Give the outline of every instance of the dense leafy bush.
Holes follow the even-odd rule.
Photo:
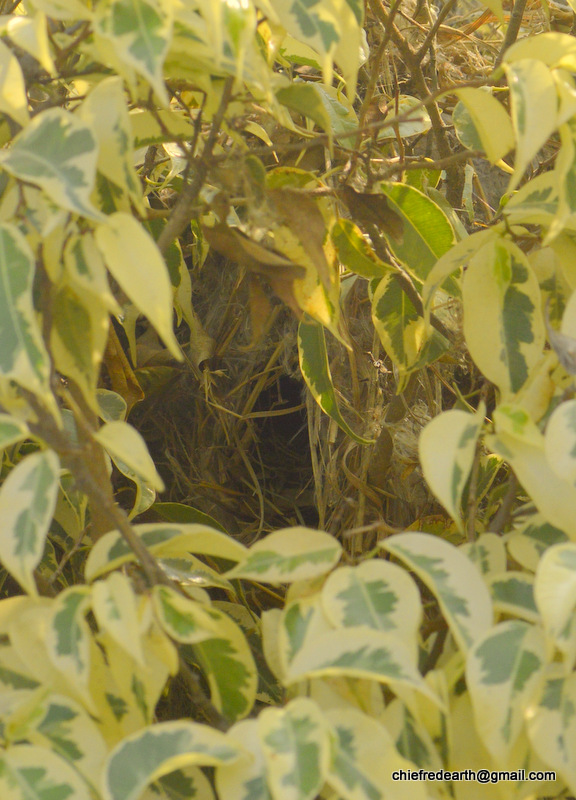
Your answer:
[[[497,59],[468,29],[445,26],[450,3],[437,16],[370,1],[367,25],[362,0],[32,0],[4,10],[0,48],[0,447],[3,454],[0,499],[0,723],[0,796],[12,800],[250,799],[275,800],[555,796],[576,791],[576,408],[573,379],[576,369],[576,38],[551,31],[518,40],[514,16]],[[296,514],[289,525],[270,533],[265,499],[246,450],[249,437],[228,421],[272,419],[256,402],[269,388],[246,377],[250,400],[236,410],[216,393],[224,349],[206,320],[229,313],[233,298],[245,327],[237,358],[274,339],[273,367],[283,347],[291,381],[290,319],[299,321],[294,347],[308,396],[308,423],[321,431],[307,456],[314,464],[313,506],[321,531]],[[184,369],[194,387],[197,461],[218,441],[225,462],[236,458],[256,488],[255,526],[238,509],[156,501],[169,479],[162,447],[145,443],[146,421],[168,399],[177,369]],[[403,501],[411,530],[395,530],[388,472],[398,455],[398,397],[412,404],[419,444],[422,502]],[[480,784],[459,779],[394,781],[394,771],[482,770],[517,770],[508,782]],[[473,194],[481,167],[508,182],[497,210]],[[330,461],[338,464],[356,495],[336,502],[338,479],[321,487]],[[470,50],[486,77],[456,72],[458,48]],[[556,780],[529,780],[529,770],[554,770]],[[404,94],[383,77],[395,63]],[[414,463],[397,480],[420,480]],[[502,19],[502,7],[492,0],[489,12]],[[182,501],[175,478],[169,498]]]

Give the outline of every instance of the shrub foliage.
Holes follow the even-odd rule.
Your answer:
[[[11,800],[238,800],[352,800],[553,796],[576,792],[576,404],[573,380],[576,373],[576,38],[554,30],[518,38],[517,12],[499,49],[468,25],[449,26],[450,2],[439,11],[351,0],[31,0],[2,7],[0,50],[0,344],[0,548],[2,598],[0,602],[0,795]],[[214,388],[223,375],[217,343],[193,296],[226,315],[233,297],[246,328],[240,355],[287,335],[286,359],[306,387],[309,425],[322,431],[300,462],[312,457],[317,527],[297,515],[270,533],[269,500],[258,495],[259,524],[245,520],[243,505],[221,517],[188,503],[157,501],[170,477],[161,448],[145,441],[144,401],[166,402],[175,370],[184,368],[194,384],[204,441],[220,436],[258,488],[239,429],[220,420],[272,418],[255,403],[266,387],[257,383],[245,408],[222,407]],[[400,447],[391,434],[399,398],[411,404],[416,386],[429,409],[418,421],[420,467],[406,467],[396,480],[418,479],[423,504],[408,501],[407,522],[395,529],[386,474]],[[518,771],[500,786],[458,780],[394,781],[394,771],[482,769]],[[322,487],[322,460],[337,459],[353,491],[352,514],[332,514]],[[478,186],[481,167],[503,183],[495,203]],[[469,52],[478,74],[456,70],[458,52]],[[499,0],[492,0],[479,23],[504,18]],[[555,780],[529,780],[530,770],[555,771]],[[371,361],[357,348],[367,329]]]

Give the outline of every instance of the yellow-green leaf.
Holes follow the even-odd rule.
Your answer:
[[[49,361],[33,306],[33,285],[35,269],[35,261],[34,256],[26,240],[15,226],[1,224],[0,229],[0,337],[2,344],[0,351],[0,376],[11,379],[33,392],[45,397],[48,391],[49,373]]]
[[[536,604],[546,631],[556,646],[565,656],[571,668],[576,657],[576,646],[574,626],[574,610],[576,606],[576,545],[569,543],[552,546],[543,556],[536,572],[534,589]]]
[[[28,429],[26,424],[17,418],[6,414],[0,413],[0,451],[24,439],[28,436]]]
[[[338,254],[339,260],[346,268],[355,273],[369,279],[383,277],[391,268],[383,263],[376,255],[358,227],[349,219],[340,219],[335,222],[330,231],[330,235]]]
[[[373,281],[371,285],[372,317],[375,329],[385,350],[398,369],[399,375],[398,391],[402,391],[411,372],[439,358],[448,347],[448,342],[438,331],[428,328],[424,318],[419,314],[399,283],[393,275],[387,275],[378,282]]]
[[[493,417],[496,428],[496,435],[487,437],[487,446],[502,456],[512,467],[520,482],[546,521],[565,533],[571,538],[576,539],[576,519],[574,513],[576,505],[576,488],[570,483],[560,478],[554,470],[546,456],[544,438],[537,427],[527,417],[524,411],[513,406],[501,406],[494,413]]]
[[[314,398],[323,411],[334,420],[343,431],[355,441],[361,444],[370,444],[372,440],[361,437],[354,433],[341,414],[337,401],[327,357],[326,344],[323,327],[312,319],[306,319],[301,322],[298,329],[298,349],[301,372]]]
[[[342,552],[341,546],[335,538],[324,532],[300,526],[278,530],[261,539],[250,548],[244,559],[225,575],[229,579],[240,577],[268,583],[285,583],[314,578],[331,570],[338,561]]]
[[[454,231],[447,217],[437,204],[417,189],[406,184],[384,182],[379,185],[381,193],[386,197],[389,207],[401,220],[402,232],[400,236],[390,234],[384,229],[390,248],[395,256],[412,276],[421,282],[425,280],[439,258],[447,252],[455,243]]]
[[[28,105],[23,75],[18,61],[11,51],[4,43],[0,41],[0,111],[10,117],[21,126],[27,126],[29,119]]]
[[[463,279],[464,331],[467,345],[476,364],[485,375],[498,386],[504,395],[518,392],[527,381],[532,369],[541,358],[545,341],[545,329],[540,307],[540,288],[531,266],[523,252],[513,243],[505,239],[491,240],[472,257]]]
[[[239,561],[243,559],[247,551],[245,547],[231,537],[206,525],[192,524],[149,523],[133,526],[134,532],[141,537],[143,543],[157,557],[185,556],[188,552],[211,555],[233,561]],[[85,580],[90,581],[104,573],[108,572],[135,558],[132,550],[118,531],[111,531],[100,538],[91,549],[85,567]]]
[[[91,635],[85,617],[90,605],[90,592],[87,586],[69,587],[60,593],[54,602],[50,615],[48,630],[46,636],[46,644],[49,656],[54,666],[64,677],[81,690],[88,685],[90,669],[90,641]]]
[[[512,119],[516,139],[515,170],[510,183],[510,190],[516,187],[522,178],[526,168],[557,126],[558,97],[555,82],[550,70],[545,64],[532,58],[527,58],[504,65],[510,90]]]
[[[436,416],[426,425],[419,439],[419,451],[420,461],[425,479],[436,496],[448,511],[460,529],[463,530],[461,507],[462,495],[472,467],[476,450],[476,443],[484,423],[485,409],[484,403],[480,403],[476,414],[472,415],[463,411],[453,409]]]
[[[42,558],[45,541],[55,508],[58,490],[59,464],[56,454],[52,451],[45,451],[27,456],[11,471],[0,490],[0,559],[4,566],[28,593],[33,594],[37,592],[33,572]]]
[[[488,91],[475,88],[464,88],[457,91],[457,95],[466,108],[489,161],[494,164],[505,156],[514,146],[514,134],[510,118],[506,112],[504,106]]]
[[[53,322],[51,333],[51,349],[55,365],[59,372],[74,381],[82,392],[88,404],[96,411],[97,407],[95,395],[108,336],[109,314],[105,305],[94,295],[85,299],[70,286],[62,285],[53,294],[52,306]]]
[[[98,170],[116,186],[120,188],[125,196],[126,210],[130,210],[130,201],[138,209],[143,211],[142,188],[134,167],[134,157],[132,145],[132,133],[122,79],[118,76],[111,76],[98,83],[81,105],[79,115],[95,134],[99,147]]]
[[[172,328],[172,288],[166,267],[154,241],[134,217],[126,213],[116,212],[108,217],[106,223],[96,229],[96,242],[104,258],[107,267],[124,291],[141,312],[150,320],[174,356],[178,359],[183,358]]]
[[[288,666],[284,682],[288,686],[313,678],[337,676],[366,679],[390,685],[393,691],[395,686],[413,689],[423,694],[435,704],[442,704],[424,681],[417,670],[413,653],[398,634],[378,631],[364,627],[349,628],[344,635],[342,630],[333,630],[317,636],[300,650]]]
[[[156,470],[155,466],[144,441],[140,434],[130,424],[120,421],[106,423],[94,434],[94,438],[108,451],[113,458],[117,457],[140,477],[158,491],[162,491],[164,487],[162,480]]]
[[[100,630],[104,630],[123,648],[141,664],[144,663],[138,611],[138,601],[129,579],[124,575],[118,572],[114,572],[104,580],[95,582],[92,587],[92,609]]]
[[[168,586],[156,586],[153,590],[153,602],[156,615],[162,627],[169,636],[176,641],[188,644],[195,644],[211,637],[217,636],[219,632],[218,617],[210,607],[182,595],[174,589]]]
[[[266,767],[259,734],[259,724],[257,719],[240,720],[228,730],[228,736],[244,748],[247,752],[231,764],[217,767],[215,779],[219,800],[272,800],[266,779]]]

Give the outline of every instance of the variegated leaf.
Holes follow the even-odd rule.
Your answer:
[[[327,633],[331,632],[333,628],[324,612],[321,594],[317,593],[291,602],[287,602],[275,626],[266,623],[263,628],[265,653],[273,647],[273,654],[272,666],[275,662],[277,652],[278,662],[276,671],[279,677],[283,677],[296,657],[303,648],[309,647],[313,649],[319,638]]]
[[[165,142],[173,142],[180,139],[186,140],[193,136],[193,124],[188,113],[174,109],[154,111],[154,113],[135,109],[128,114],[131,126],[134,146],[137,149],[154,144],[159,144]]]
[[[140,664],[144,664],[138,609],[138,600],[130,581],[126,576],[118,572],[114,572],[104,580],[95,582],[92,587],[92,610],[100,629],[105,631]]]
[[[189,644],[195,644],[219,635],[218,615],[213,613],[212,609],[182,595],[174,589],[168,586],[156,586],[153,590],[153,601],[156,615],[164,631],[174,640]]]
[[[495,573],[489,576],[489,586],[496,612],[519,618],[536,625],[539,621],[539,615],[534,596],[534,577],[528,573],[517,571],[504,571],[500,574]]]
[[[58,490],[59,464],[56,454],[51,450],[29,455],[12,470],[0,490],[0,559],[5,567],[29,594],[37,593],[33,572],[42,558],[45,541],[55,508]]]
[[[484,576],[488,577],[496,573],[503,573],[506,569],[506,549],[502,537],[492,533],[483,533],[473,542],[468,542],[459,547],[476,566]]]
[[[546,428],[544,445],[546,457],[550,466],[559,478],[576,486],[576,400],[569,400],[560,404],[554,411],[548,421]]]
[[[403,757],[397,750],[386,728],[374,719],[352,708],[330,710],[326,714],[326,718],[330,725],[334,736],[333,753],[327,779],[328,784],[337,791],[339,796],[345,800],[427,800],[429,796],[424,782],[406,782],[393,780],[392,775],[397,770],[415,770],[415,765]]]
[[[298,330],[298,347],[300,368],[305,381],[314,398],[323,411],[334,420],[343,431],[355,441],[361,444],[369,444],[372,440],[366,439],[354,433],[343,417],[339,408],[329,366],[323,326],[311,319],[301,321]]]
[[[90,20],[92,17],[92,12],[88,6],[87,0],[34,0],[32,6],[38,11],[43,12],[42,16],[46,15],[57,20],[68,20],[72,19],[85,20]]]
[[[113,391],[102,388],[98,388],[96,394],[96,398],[98,405],[99,413],[99,417],[105,422],[125,421],[127,414],[127,404],[124,398],[119,394]]]
[[[357,0],[325,0],[321,3],[311,3],[300,0],[261,0],[257,4],[279,21],[284,28],[298,41],[310,46],[319,54],[326,82],[331,83],[332,60],[336,61],[342,69],[347,84],[350,97],[354,96],[361,44],[361,31],[364,15],[364,6]]]
[[[512,467],[520,482],[528,493],[538,510],[547,521],[565,533],[571,538],[576,538],[576,519],[574,515],[576,504],[576,487],[559,477],[552,468],[546,456],[544,438],[537,427],[521,408],[502,404],[495,411],[493,417],[497,434],[486,438],[487,446],[502,456]]]
[[[92,129],[97,139],[99,146],[98,170],[115,185],[121,188],[126,198],[127,212],[131,201],[137,208],[142,209],[142,188],[134,168],[134,156],[132,146],[132,132],[125,97],[122,79],[116,75],[104,79],[94,87],[80,108],[79,115]]]
[[[402,391],[411,372],[416,369],[434,361],[447,349],[448,341],[435,330],[429,331],[424,318],[419,314],[399,283],[393,275],[387,275],[378,282],[374,280],[371,284],[372,320],[383,347],[398,369],[400,376],[398,390]]]
[[[443,287],[448,292],[448,279],[456,272],[461,270],[478,251],[481,247],[485,245],[491,240],[498,236],[498,230],[496,226],[477,232],[457,243],[438,260],[429,273],[423,286],[422,295],[426,321],[429,325],[430,314],[434,309],[433,302],[437,293]]]
[[[393,691],[395,686],[413,689],[423,694],[436,704],[440,704],[439,700],[426,684],[416,669],[414,656],[401,637],[396,633],[386,633],[366,628],[355,628],[347,630],[344,636],[342,630],[333,630],[318,636],[299,650],[287,668],[284,683],[289,686],[303,680],[318,677],[343,676],[372,680],[390,685]]]
[[[551,71],[542,63],[530,57],[505,65],[506,74],[510,91],[512,119],[516,140],[515,163],[515,171],[510,184],[509,190],[515,189],[522,177],[527,166],[556,128],[558,123],[558,100],[556,87]]]
[[[436,771],[442,768],[441,757],[431,736],[425,725],[417,719],[400,699],[394,698],[386,707],[381,719],[392,739],[400,755],[414,763],[417,767]]]
[[[16,443],[24,439],[28,436],[28,429],[26,424],[19,419],[8,414],[0,413],[0,450],[7,448]]]
[[[266,765],[259,734],[259,722],[255,718],[241,721],[232,726],[228,732],[228,737],[236,741],[247,752],[232,764],[219,766],[216,770],[216,784],[219,800],[273,800],[266,779]]]
[[[169,106],[169,99],[164,85],[162,71],[165,58],[170,46],[172,34],[172,5],[154,0],[112,0],[99,5],[96,14],[96,31],[113,46],[117,58],[147,80],[164,106]]]
[[[520,60],[529,59],[534,59],[542,62],[549,66],[557,66],[568,68],[576,61],[576,45],[573,38],[564,33],[554,32],[548,32],[534,37],[523,37],[507,50],[503,59],[505,63],[513,63]]]
[[[108,336],[109,318],[108,308],[97,298],[93,296],[85,301],[81,294],[70,286],[62,285],[54,291],[52,305],[53,321],[50,340],[55,367],[64,375],[74,381],[80,389],[89,405],[96,411],[97,405],[95,396],[100,370]],[[82,336],[77,334],[82,330]]]
[[[94,133],[77,116],[58,108],[53,108],[38,114],[15,138],[11,148],[0,153],[0,165],[12,175],[41,188],[59,206],[82,216],[94,219],[101,219],[101,215],[92,205],[90,197],[95,184],[98,148]]]
[[[149,523],[134,526],[134,530],[153,554],[159,557],[184,556],[189,552],[210,555],[233,561],[241,561],[247,552],[245,547],[226,534],[206,525],[194,524]],[[112,531],[101,537],[91,549],[85,567],[86,580],[90,581],[99,576],[116,568],[129,561],[134,560],[134,553],[118,531]]]
[[[119,316],[122,312],[110,288],[105,265],[102,256],[95,243],[94,237],[89,231],[85,231],[80,235],[70,234],[64,246],[63,258],[65,270],[72,284],[79,287],[91,297],[96,297],[111,313]]]
[[[527,720],[528,734],[534,750],[548,768],[556,770],[559,775],[567,784],[571,793],[576,793],[576,672],[565,676],[551,675],[545,683],[539,700],[532,704]]]
[[[317,705],[305,697],[291,701],[284,709],[266,709],[259,716],[258,723],[261,743],[267,766],[267,776],[272,796],[276,800],[314,800],[324,784],[328,769],[330,749],[328,724]]]
[[[129,298],[154,326],[175,358],[182,359],[180,348],[173,333],[172,320],[172,289],[167,270],[161,255],[153,239],[136,219],[129,214],[118,212],[107,217],[106,223],[98,227],[95,234],[96,242],[108,269]]]
[[[574,611],[576,607],[576,545],[568,543],[556,545],[547,550],[541,559],[536,573],[534,591],[536,604],[546,631],[558,649],[563,653],[569,664],[573,665],[576,655],[576,646],[574,624]]]
[[[448,219],[440,207],[424,194],[414,187],[400,183],[381,183],[380,188],[388,202],[389,207],[399,216],[402,222],[402,236],[387,235],[388,244],[394,255],[415,279],[422,282],[426,279],[439,258],[449,251],[455,243],[454,232]]]
[[[219,609],[212,607],[207,610],[217,631],[213,636],[192,646],[193,661],[199,665],[209,685],[212,702],[225,717],[233,721],[243,718],[249,714],[255,701],[258,684],[258,675],[253,656],[244,634],[238,624],[225,613]],[[188,652],[187,646],[183,652]]]
[[[524,723],[524,716],[544,673],[546,658],[544,637],[540,629],[521,621],[512,621],[499,624],[477,640],[468,655],[466,667],[466,681],[472,700],[477,731],[497,764],[505,764]]]
[[[538,175],[526,183],[517,191],[513,194],[503,213],[509,225],[520,224],[532,224],[546,226],[551,226],[558,211],[560,189],[558,173],[552,171]]]
[[[378,132],[377,139],[396,139],[398,135],[403,139],[412,136],[420,135],[429,131],[432,126],[430,117],[426,109],[419,98],[414,96],[401,94],[395,98],[394,113],[394,117],[403,117],[404,119],[396,124],[381,128]],[[411,185],[415,185],[409,179],[406,182]]]
[[[110,754],[105,769],[102,785],[103,800],[138,800],[142,792],[150,783],[175,770],[190,765],[217,766],[235,761],[242,753],[242,748],[230,737],[205,725],[188,721],[162,722],[142,729],[119,743]]]
[[[525,522],[515,527],[507,540],[506,545],[511,557],[522,567],[534,573],[542,556],[550,546],[566,542],[568,538],[564,532],[547,522],[541,514],[534,514]]]
[[[32,295],[35,266],[34,256],[26,240],[14,225],[0,224],[0,337],[2,341],[0,352],[0,377],[14,380],[22,386],[37,394],[44,394],[48,389],[49,365],[48,357],[34,310]]]
[[[487,378],[495,383],[504,395],[516,393],[522,388],[542,355],[545,339],[544,323],[540,309],[540,291],[537,279],[524,253],[513,243],[505,239],[491,240],[471,259],[463,280],[464,332],[467,344],[474,361]]]
[[[380,559],[366,560],[356,567],[341,566],[329,576],[322,590],[322,603],[325,615],[335,627],[346,628],[366,626],[375,630],[395,632],[413,649],[416,657],[418,643],[417,636],[422,616],[420,595],[415,583],[405,570],[387,561]]]
[[[480,572],[463,553],[446,541],[432,535],[418,532],[406,532],[384,539],[379,545],[408,564],[436,596],[447,621],[460,648],[466,652],[476,640],[490,629],[493,615],[491,598]]]
[[[225,575],[229,579],[238,577],[269,583],[278,584],[310,579],[326,573],[332,569],[338,561],[342,552],[341,546],[335,538],[324,532],[299,526],[279,530],[268,535],[254,544],[239,564]]]
[[[462,495],[472,468],[476,451],[476,444],[484,422],[485,412],[485,404],[481,402],[475,414],[453,409],[440,414],[431,420],[422,431],[418,444],[420,461],[425,479],[433,492],[450,514],[460,529],[463,530],[463,524],[461,508]]]
[[[6,21],[5,30],[13,43],[26,52],[33,56],[50,75],[54,75],[55,67],[52,56],[45,15],[42,11],[38,11],[33,15],[23,15],[17,14],[5,17]]]
[[[3,751],[0,757],[0,796],[12,800],[79,800],[90,800],[93,796],[85,782],[67,760],[47,748],[24,744],[11,747]]]
[[[53,693],[39,700],[36,695],[9,720],[9,738],[13,741],[26,740],[31,744],[51,749],[75,768],[93,788],[98,787],[102,766],[107,754],[107,746],[98,727],[83,707],[69,698]]]
[[[508,152],[514,148],[514,133],[510,119],[503,105],[488,90],[477,88],[463,88],[456,92],[459,99],[465,107],[489,161],[494,164],[505,156]]]
[[[109,453],[112,458],[116,457],[130,468],[143,480],[159,491],[164,489],[163,483],[156,469],[143,438],[132,426],[125,422],[119,421],[104,424],[93,436]]]
[[[200,767],[190,766],[175,771],[161,778],[144,791],[138,800],[215,800],[215,795],[210,782]]]
[[[174,675],[178,670],[178,655],[172,643],[166,636],[156,621],[152,619],[149,608],[144,607],[142,615],[142,646],[145,662],[142,666],[105,631],[100,631],[97,638],[99,646],[95,648],[99,658],[105,652],[105,670],[99,668],[97,659],[92,658],[93,664],[91,671],[89,689],[95,703],[100,707],[103,702],[110,703],[108,695],[113,694],[117,699],[113,703],[117,704],[116,712],[124,736],[154,721],[154,711],[170,675]],[[118,741],[119,736],[113,736],[114,741]],[[108,721],[103,728],[108,729]]]
[[[76,686],[82,690],[88,685],[90,669],[90,643],[91,635],[85,616],[90,606],[90,590],[84,586],[69,588],[60,593],[54,601],[50,616],[48,629],[46,635],[46,645],[50,659],[55,668]]]
[[[333,243],[336,248],[339,260],[348,270],[368,279],[383,277],[391,268],[380,260],[376,255],[358,227],[349,219],[338,219],[331,228],[330,235]]]

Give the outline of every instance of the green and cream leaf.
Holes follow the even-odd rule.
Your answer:
[[[489,592],[479,570],[465,555],[452,545],[436,536],[418,532],[405,532],[382,540],[380,546],[405,562],[426,584],[436,596],[447,621],[460,648],[466,653],[473,643],[491,628],[493,616],[492,603]]]
[[[23,460],[11,471],[0,490],[0,559],[4,566],[29,594],[37,594],[33,573],[41,560],[49,527],[55,510],[59,482],[59,461],[54,451],[45,451],[30,455]]]

